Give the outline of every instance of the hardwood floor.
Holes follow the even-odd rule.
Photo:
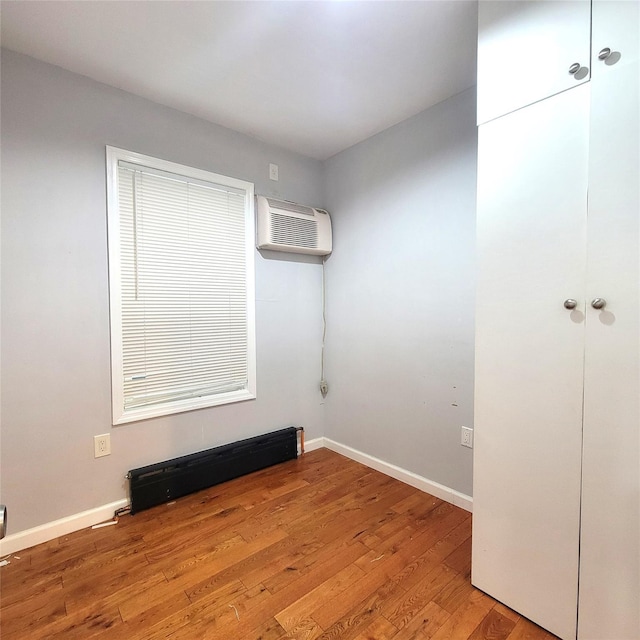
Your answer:
[[[323,448],[291,461],[138,514],[121,517],[117,525],[96,529],[87,529],[16,554],[1,571],[1,639],[76,639],[269,640],[284,639],[397,640],[549,640],[555,637],[470,586],[471,514]]]

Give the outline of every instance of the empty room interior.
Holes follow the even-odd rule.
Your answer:
[[[1,260],[0,635],[3,639],[442,640],[639,640],[640,632],[640,9],[639,0],[119,1],[1,0]]]

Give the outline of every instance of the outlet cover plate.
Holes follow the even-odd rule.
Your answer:
[[[461,445],[466,447],[473,448],[473,430],[474,429],[462,426],[461,429]]]
[[[111,451],[110,440],[110,434],[103,434],[94,436],[94,457],[96,458],[105,456],[110,455]]]

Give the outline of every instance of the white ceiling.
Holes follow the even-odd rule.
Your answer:
[[[57,1],[1,0],[1,28],[2,46],[291,150],[322,160],[475,84],[477,0],[370,1],[360,2],[332,0],[310,2],[268,1]]]

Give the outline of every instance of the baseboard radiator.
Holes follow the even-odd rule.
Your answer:
[[[132,515],[140,511],[241,476],[285,461],[297,458],[297,432],[302,429],[292,426],[266,434],[239,441],[166,461],[131,470],[127,476],[130,482],[131,508]]]

